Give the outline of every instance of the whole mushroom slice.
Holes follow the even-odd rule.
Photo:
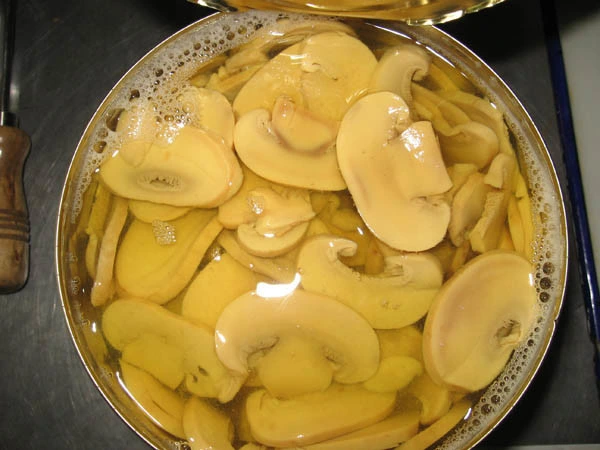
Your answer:
[[[128,395],[141,407],[140,409],[157,425],[169,433],[180,438],[184,438],[185,434],[182,425],[182,420],[184,408],[184,401],[182,397],[164,386],[152,376],[145,371],[120,360],[120,374]]]
[[[239,224],[237,228],[237,238],[241,246],[251,254],[261,257],[273,257],[282,255],[290,251],[300,243],[308,229],[309,221],[315,214],[312,208],[308,191],[280,186],[274,186],[270,188],[260,187],[246,193],[246,208],[251,208],[253,218],[246,223]]]
[[[251,254],[241,246],[233,232],[225,229],[217,238],[217,242],[239,263],[257,273],[264,275],[282,283],[289,283],[295,278],[296,270],[294,260],[286,255],[270,258],[265,258]]]
[[[183,430],[191,450],[206,450],[210,449],[227,450],[235,450],[231,443],[234,437],[234,430],[232,422],[225,414],[214,407],[204,400],[197,397],[191,397],[184,405],[182,417]]]
[[[303,447],[303,450],[384,450],[392,448],[416,435],[419,429],[419,411],[415,409],[408,409],[393,414],[385,419],[372,425],[338,437],[307,446]]]
[[[181,109],[189,118],[191,124],[208,132],[222,141],[228,149],[233,147],[233,132],[235,119],[231,104],[225,96],[215,90],[190,86],[186,86],[176,99],[181,105]]]
[[[411,88],[413,80],[421,80],[428,74],[431,61],[431,56],[422,48],[413,44],[405,44],[391,48],[385,52],[380,59],[371,79],[369,90],[372,92],[385,91],[390,91],[402,97],[409,105],[412,101],[412,95]]]
[[[274,57],[252,77],[240,91],[233,102],[234,112],[238,118],[257,108],[271,111],[277,99],[283,95],[289,98],[297,105],[304,108],[321,119],[339,121],[353,101],[366,91],[377,61],[370,49],[358,39],[342,32],[325,32],[311,36],[300,42],[289,47]]]
[[[396,393],[378,393],[370,392],[357,385],[340,385],[334,384],[324,392],[312,393],[286,400],[282,400],[270,395],[264,390],[258,390],[249,395],[246,402],[246,410],[252,434],[259,442],[269,446],[280,447],[297,446],[301,447],[329,439],[366,427],[383,419],[391,413],[396,403]]]
[[[447,92],[440,92],[440,95],[463,110],[473,121],[478,122],[492,129],[496,134],[500,152],[510,155],[514,155],[515,151],[510,141],[509,133],[502,112],[494,106],[487,100],[470,93],[458,91],[449,91]]]
[[[299,337],[319,343],[322,349],[322,357],[329,360],[334,368],[333,379],[341,383],[355,383],[363,381],[374,374],[379,364],[379,346],[376,334],[366,320],[351,309],[339,302],[325,296],[297,289],[287,295],[278,296],[276,291],[273,297],[261,296],[254,292],[249,292],[239,297],[226,307],[217,322],[215,331],[216,352],[223,365],[241,376],[248,375],[248,356],[256,352],[273,347],[289,336]]]
[[[240,117],[234,129],[234,144],[238,155],[245,165],[262,177],[281,184],[305,188],[321,190],[343,190],[346,186],[338,167],[336,153],[332,146],[318,153],[298,151],[293,147],[289,146],[272,131],[271,115],[268,109],[257,109],[249,112]],[[309,128],[304,133],[312,133]]]
[[[429,122],[410,123],[408,106],[400,97],[390,92],[381,92],[365,96],[355,103],[345,116],[341,124],[337,140],[337,151],[339,167],[362,217],[375,236],[393,248],[409,251],[422,251],[433,247],[444,238],[450,218],[450,207],[440,195],[450,189],[452,184],[446,170],[434,132]]]
[[[120,288],[129,295],[162,304],[174,298],[189,283],[205,253],[222,229],[221,225],[216,218],[214,211],[197,209],[172,222],[156,222],[150,224],[135,220],[131,224],[123,236],[115,263],[115,277]]]
[[[302,246],[298,258],[298,270],[301,275],[301,284],[305,290],[329,296],[343,303],[366,319],[373,328],[382,329],[400,328],[418,321],[426,314],[433,299],[442,284],[442,276],[441,267],[437,261],[433,260],[420,265],[421,269],[432,274],[429,278],[415,272],[410,265],[410,260],[396,261],[398,274],[394,276],[368,276],[352,270],[339,260],[339,256],[353,254],[357,245],[348,240],[329,235],[314,236]],[[419,278],[428,281],[421,285]],[[400,269],[400,264],[404,264],[404,269]]]
[[[134,145],[136,141],[126,142],[121,149],[105,160],[100,169],[100,176],[109,189],[119,196],[132,199],[149,201],[177,206],[214,207],[222,203],[233,195],[241,185],[242,175],[240,166],[231,149],[204,130],[191,126],[184,126],[170,143],[153,142],[138,165],[131,165],[121,154],[126,153],[127,146]]]
[[[215,353],[215,342],[212,330],[192,323],[158,305],[136,299],[119,299],[108,306],[102,317],[102,330],[107,341],[116,349],[121,351],[131,344],[152,334],[169,346],[179,350],[183,353],[181,365],[169,368],[175,372],[182,372],[186,389],[190,392],[199,396],[216,398],[223,403],[233,398],[244,381],[245,377],[227,370],[220,361]],[[144,369],[160,366],[160,360],[154,364],[149,364]],[[159,359],[162,353],[158,352],[154,357]],[[149,361],[151,356],[147,355]]]
[[[426,319],[423,337],[424,362],[428,373],[435,382],[456,390],[471,392],[484,388],[501,372],[513,351],[527,336],[537,314],[537,300],[532,264],[515,252],[497,250],[483,254],[473,259],[460,269],[442,288],[433,303]]]

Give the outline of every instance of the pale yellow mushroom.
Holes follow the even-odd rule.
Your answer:
[[[385,450],[393,447],[409,439],[418,433],[419,427],[419,412],[415,409],[409,409],[400,412],[396,412],[379,422],[333,439],[327,440],[308,446],[302,446],[303,450]]]
[[[479,172],[475,172],[468,177],[466,181],[456,193],[453,199],[452,204],[451,217],[448,230],[451,241],[457,247],[461,246],[469,232],[480,218],[484,210],[484,206],[487,194],[493,189],[489,185],[484,182],[484,175]]]
[[[335,149],[331,146],[325,150],[315,154],[308,152],[298,151],[289,146],[272,131],[272,117],[270,111],[265,109],[255,109],[241,116],[235,127],[234,134],[234,143],[238,155],[245,165],[262,177],[275,182],[291,186],[321,190],[342,190],[347,186],[338,169]],[[308,129],[301,134],[312,132]]]
[[[125,198],[149,201],[177,206],[213,207],[222,203],[232,196],[240,187],[242,180],[241,168],[231,149],[204,130],[189,125],[180,130],[171,143],[164,145],[158,142],[153,142],[140,163],[136,165],[129,164],[122,154],[130,143],[124,143],[120,150],[105,160],[100,169],[100,176],[111,191]]]
[[[286,400],[281,400],[271,396],[264,390],[255,391],[247,398],[246,409],[252,433],[259,442],[269,446],[282,447],[290,446],[301,447],[340,436],[365,427],[380,421],[390,414],[395,406],[396,393],[377,393],[368,391],[358,385],[342,385],[334,384],[324,392],[312,393]]]
[[[205,253],[222,229],[221,225],[216,218],[214,211],[197,209],[170,223],[156,223],[157,227],[140,221],[134,220],[127,230],[122,240],[115,262],[115,276],[120,288],[129,295],[150,300],[162,304],[174,298],[189,283]]]
[[[135,403],[140,406],[141,411],[153,421],[157,425],[169,433],[180,438],[185,438],[185,434],[183,430],[182,423],[184,404],[183,398],[164,386],[152,376],[144,371],[121,360],[120,365],[120,372],[126,391]]]
[[[451,188],[451,181],[447,173],[435,135],[429,122],[410,123],[408,106],[400,97],[387,91],[365,96],[355,103],[345,116],[340,127],[337,142],[338,163],[359,212],[367,225],[376,237],[392,247],[400,250],[420,251],[430,249],[444,238],[450,218],[450,208],[441,195]]]
[[[420,450],[428,448],[444,436],[462,420],[466,418],[470,412],[471,404],[468,400],[461,400],[452,407],[449,412],[426,428],[409,439],[401,445],[395,448],[395,450]]]
[[[414,260],[408,257],[391,260],[396,269],[388,269],[390,275],[378,276],[362,275],[346,266],[339,259],[339,255],[352,254],[357,246],[351,241],[329,235],[322,235],[311,238],[303,245],[298,256],[298,269],[301,276],[301,283],[305,290],[330,296],[343,303],[361,315],[375,328],[398,328],[414,323],[426,314],[430,304],[442,283],[442,275],[440,263],[434,257]]]
[[[306,152],[312,154],[317,154],[328,149],[335,141],[339,124],[335,121],[318,118],[303,108],[298,106],[289,98],[282,96],[276,100],[273,108],[271,125],[274,133],[282,142],[285,146],[298,152]]]
[[[199,88],[192,86],[188,86],[177,96],[177,100],[181,106],[182,111],[185,113],[190,124],[209,132],[213,137],[221,140],[227,148],[233,148],[233,132],[235,120],[232,107],[228,99],[223,94],[211,89]]]
[[[183,409],[182,420],[183,430],[191,450],[205,450],[209,449],[228,450],[235,450],[231,443],[234,437],[234,430],[232,422],[225,414],[214,407],[204,400],[196,397],[191,397],[185,404]]]
[[[222,402],[227,402],[235,396],[244,381],[245,376],[229,371],[220,361],[215,353],[215,339],[212,330],[200,325],[196,325],[156,304],[136,299],[119,299],[108,306],[102,317],[102,327],[105,338],[115,349],[122,351],[140,339],[145,339],[151,334],[182,356],[174,365],[165,367],[162,352],[153,352],[142,357],[136,358],[136,362],[155,376],[165,375],[163,371],[171,371],[167,379],[183,378],[186,390],[198,396],[216,398]],[[144,347],[138,347],[139,351],[144,351]]]
[[[135,218],[146,223],[151,223],[156,220],[167,222],[178,218],[189,212],[191,208],[187,207],[180,207],[137,200],[129,200],[129,209]]]
[[[369,88],[369,92],[389,91],[401,96],[409,105],[412,101],[412,96],[411,89],[413,80],[421,80],[428,74],[431,61],[431,56],[422,48],[413,44],[406,44],[394,47],[387,50],[380,59],[376,68],[373,74]]]
[[[424,362],[428,373],[435,382],[456,390],[471,392],[484,388],[499,374],[506,364],[514,349],[526,338],[537,314],[537,298],[531,263],[515,252],[496,250],[480,255],[469,262],[444,284],[432,305],[426,319],[423,337]]]
[[[322,119],[339,121],[352,103],[366,90],[377,62],[371,50],[359,40],[343,32],[328,31],[311,36],[287,48],[275,56],[252,77],[239,92],[232,104],[237,117],[242,117],[250,111],[258,108],[272,111],[275,101],[283,95],[291,99],[296,105],[304,108]],[[347,58],[350,53],[353,58]]]
[[[292,290],[295,286],[275,285],[258,285],[256,292],[250,292],[239,297],[227,306],[217,321],[215,332],[217,355],[224,365],[234,372],[244,376],[248,374],[248,356],[261,350],[267,349],[283,341],[289,336],[298,337],[318,343],[322,353],[322,358],[331,364],[334,380],[345,384],[363,381],[374,374],[379,364],[379,347],[376,334],[365,319],[348,307],[330,298],[298,289]]]
[[[250,254],[241,247],[234,233],[228,230],[224,230],[217,238],[217,242],[238,262],[251,270],[283,283],[288,283],[293,281],[296,273],[295,260],[287,255],[271,258],[265,258]]]
[[[236,235],[239,243],[247,252],[260,257],[275,257],[287,253],[299,244],[308,230],[309,222],[314,216],[308,191],[273,186],[273,188],[259,187],[247,193],[245,207],[252,211],[252,219],[238,225]],[[237,213],[241,217],[247,217],[243,214]]]
[[[503,190],[491,190],[486,196],[482,215],[469,234],[469,239],[472,249],[480,254],[496,248],[500,239],[506,221],[508,204],[511,195],[509,191]]]
[[[101,241],[95,273],[95,277],[90,296],[92,305],[96,306],[100,306],[106,303],[114,292],[114,271],[117,255],[117,248],[127,217],[127,201],[117,196],[112,203],[112,209]]]

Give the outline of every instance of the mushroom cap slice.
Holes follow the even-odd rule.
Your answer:
[[[411,268],[409,259],[403,261],[399,258],[395,261],[397,276],[368,276],[352,270],[339,260],[339,255],[352,255],[356,249],[356,244],[348,240],[329,235],[320,235],[312,238],[303,245],[298,256],[298,269],[301,275],[301,283],[304,289],[332,297],[346,305],[366,319],[372,327],[385,329],[398,328],[414,323],[425,315],[442,282],[441,267],[435,258],[420,262],[422,270],[433,273],[429,278],[417,273]],[[401,269],[401,264],[405,264],[405,269]]]
[[[368,47],[359,40],[342,32],[324,32],[310,37],[287,48],[272,59],[253,76],[240,91],[233,102],[233,107],[237,117],[243,116],[250,111],[259,108],[271,111],[277,99],[283,95],[289,97],[297,105],[303,107],[320,118],[337,121],[341,119],[351,103],[368,88],[369,81],[377,63],[376,58]]]
[[[227,98],[221,93],[211,89],[202,88],[198,88],[194,86],[188,86],[183,91],[176,99],[181,103],[183,112],[189,115],[191,124],[208,132],[215,138],[222,141],[228,149],[233,147],[233,132],[235,120],[232,107]]]
[[[268,109],[257,109],[249,112],[240,117],[234,129],[234,142],[237,153],[241,160],[253,171],[266,179],[286,185],[319,190],[342,190],[347,186],[339,171],[335,149],[331,147],[317,154],[308,152],[297,151],[287,146],[271,129],[271,115]]]
[[[184,400],[173,391],[164,386],[152,376],[143,370],[129,364],[120,360],[121,375],[127,391],[128,395],[139,405],[141,410],[157,425],[168,432],[180,438],[184,438],[185,434],[182,425],[182,421],[184,406]]]
[[[433,247],[444,238],[450,218],[450,206],[438,195],[450,189],[452,184],[446,170],[434,132],[429,122],[410,123],[408,106],[400,97],[390,92],[379,92],[364,97],[355,103],[345,116],[341,124],[337,140],[337,151],[339,167],[362,217],[375,236],[393,248],[410,251],[422,251]]]
[[[455,389],[472,392],[485,387],[498,375],[507,362],[512,352],[525,338],[535,320],[537,309],[536,291],[531,263],[515,252],[497,250],[480,255],[469,262],[444,284],[432,305],[426,319],[423,337],[423,350],[425,366],[432,379],[438,383]]]
[[[303,446],[329,439],[366,427],[383,419],[391,413],[396,403],[396,393],[377,393],[368,391],[358,385],[341,385],[333,384],[324,392],[312,393],[286,400],[281,400],[270,395],[264,390],[258,390],[249,395],[246,404],[248,418],[253,436],[261,443],[274,447]]]
[[[172,222],[149,224],[136,220],[132,222],[122,239],[115,263],[115,276],[120,288],[131,296],[142,298],[162,304],[172,299],[189,283],[205,253],[222,229],[213,211],[197,209]]]
[[[295,225],[288,231],[280,235],[274,234],[264,234],[259,232],[254,224],[241,224],[237,230],[237,237],[240,244],[245,250],[254,255],[261,257],[269,257],[280,256],[288,252],[297,246],[304,237],[308,229],[309,222],[304,222]]]
[[[431,57],[424,49],[413,44],[405,44],[388,49],[380,59],[371,79],[370,87],[370,91],[374,92],[381,91],[389,91],[401,96],[407,103],[411,103],[412,99],[411,87],[413,79],[420,80],[424,78],[428,73],[431,62]]]
[[[194,324],[156,304],[136,299],[119,299],[108,306],[102,317],[102,330],[107,341],[115,348],[121,351],[131,344],[152,334],[164,341],[165,345],[177,348],[183,352],[181,366],[173,369],[184,373],[186,389],[195,395],[218,398],[222,403],[231,400],[238,391],[245,378],[226,369],[215,354],[215,344],[213,332],[205,327]],[[160,358],[158,353],[155,357]]]
[[[218,410],[202,399],[195,397],[191,397],[184,405],[182,418],[183,430],[192,450],[205,450],[209,449],[230,450],[235,450],[231,443],[234,436],[234,431],[232,422],[224,413]]]
[[[411,408],[394,413],[383,420],[374,424],[336,438],[303,447],[303,450],[384,450],[392,448],[414,436],[419,431],[419,411],[415,408]]]
[[[138,141],[125,142],[120,150],[105,160],[100,169],[100,176],[110,190],[116,194],[129,199],[143,200],[179,206],[214,207],[222,203],[234,194],[242,183],[242,174],[240,166],[231,149],[204,130],[187,125],[179,131],[170,144],[165,145],[159,142],[153,142],[138,165],[131,165],[122,154],[127,152],[127,147]]]
[[[297,289],[288,295],[283,296],[263,297],[254,292],[249,292],[239,297],[227,306],[221,315],[216,325],[216,351],[219,358],[226,367],[242,376],[248,374],[248,356],[255,352],[272,347],[287,336],[297,336],[320,343],[323,350],[323,358],[332,361],[335,367],[334,379],[341,383],[356,383],[365,380],[374,374],[379,364],[379,344],[375,333],[366,320],[349,308],[341,303],[325,296]]]

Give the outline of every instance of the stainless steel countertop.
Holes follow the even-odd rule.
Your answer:
[[[71,157],[86,124],[107,92],[136,60],[170,34],[209,12],[181,0],[22,0],[19,4],[14,92],[19,94],[19,112],[22,128],[31,135],[33,144],[25,169],[25,185],[31,221],[31,269],[28,285],[18,293],[0,297],[0,448],[39,449],[121,449],[144,449],[148,446],[118,418],[96,389],[79,359],[66,327],[57,285],[54,265],[55,225],[61,191]],[[600,444],[600,403],[593,372],[593,349],[587,334],[580,276],[576,259],[572,253],[568,290],[556,334],[548,355],[532,385],[510,415],[485,441],[482,447],[499,446],[569,444]],[[566,184],[538,0],[511,0],[443,27],[472,49],[497,71],[521,100],[544,136],[556,164],[565,191]],[[572,26],[598,8],[598,0],[592,0],[569,18]]]

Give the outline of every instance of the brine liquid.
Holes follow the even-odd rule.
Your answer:
[[[77,189],[72,198],[72,217],[76,231],[71,238],[74,260],[85,261],[90,239],[86,224],[81,222],[88,219],[103,162],[121,145],[123,137],[116,131],[119,117],[142,99],[151,101],[156,107],[155,115],[158,120],[175,124],[175,128],[194,120],[175,100],[190,85],[207,86],[235,54],[238,46],[251,40],[253,34],[274,25],[281,17],[257,13],[249,13],[236,20],[225,19],[210,32],[187,36],[173,43],[130,78],[113,97],[91,134]],[[556,217],[554,189],[549,175],[539,167],[546,163],[531,149],[513,117],[507,117],[512,144],[518,152],[521,174],[528,183],[530,198],[535,242],[530,255],[533,264],[540,311],[537,323],[514,354],[506,368],[485,392],[471,394],[473,405],[467,422],[443,445],[449,448],[462,445],[494,421],[494,414],[505,408],[521,385],[524,374],[537,363],[537,353],[547,336],[548,318],[554,314],[556,293],[561,289],[561,265],[564,257],[562,247],[553,244],[562,240],[560,221]],[[345,212],[345,219],[339,218],[337,223],[327,223],[329,230],[338,229],[346,238],[358,240],[364,253],[372,237],[368,228],[361,221],[348,191],[329,194]],[[358,36],[379,58],[388,47],[409,41],[406,37],[379,29],[354,24]],[[119,361],[122,355],[108,345],[97,342],[103,307],[92,310],[85,304],[81,309],[94,318],[88,346],[108,347],[103,364],[120,374]],[[224,404],[209,400],[213,406],[225,412],[236,426],[240,426],[245,397],[260,383],[255,374],[231,402]],[[480,95],[477,80],[470,81],[446,60],[433,55],[433,64],[467,93]],[[71,294],[86,302],[94,282],[94,276],[81,266],[73,277]],[[157,240],[166,246],[179,240],[177,228],[168,220],[158,220],[151,223]],[[442,262],[447,280],[459,267],[451,264],[457,250],[447,237],[429,253],[441,258],[447,248],[451,248],[451,257]],[[208,248],[198,265],[197,274],[228,251],[215,239]],[[163,306],[170,311],[181,315],[182,300],[194,277]],[[356,259],[348,258],[344,262],[359,274],[366,272],[364,255]],[[181,383],[173,392],[183,400],[191,395]],[[280,44],[274,44],[268,56],[272,57],[288,45],[284,38]],[[239,428],[233,442],[236,449],[247,442]],[[132,213],[128,211],[120,241],[134,221]],[[117,286],[107,304],[126,294]],[[276,280],[263,272],[259,274],[262,282],[278,284]],[[313,206],[324,192],[309,192]],[[474,257],[476,253],[468,249],[461,264]],[[420,84],[430,89],[434,88],[426,77]],[[424,318],[413,324],[418,331],[422,329]],[[237,260],[252,269],[253,264]],[[304,19],[291,15],[291,21]],[[168,134],[162,137],[168,143],[170,138]]]

